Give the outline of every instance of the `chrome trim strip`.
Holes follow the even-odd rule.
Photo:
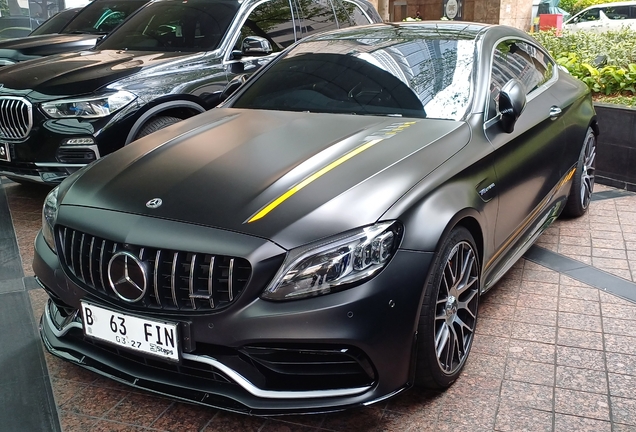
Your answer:
[[[85,244],[85,240],[86,234],[82,233],[80,242],[79,251],[79,269],[81,278],[83,282],[86,282],[86,278],[84,274],[84,268],[83,251]]]
[[[159,306],[162,306],[161,303],[159,292],[159,281],[158,276],[160,268],[161,253],[161,249],[158,249],[156,253],[155,261],[154,276],[154,287],[155,295],[157,302]]]
[[[257,387],[237,372],[212,357],[206,356],[201,356],[184,353],[182,353],[182,358],[189,360],[206,364],[218,369],[227,375],[245,390],[256,397],[272,399],[288,399],[311,398],[338,397],[354,395],[362,393],[372,388],[368,386],[353,388],[325,390],[295,391],[282,391],[264,390]]]
[[[86,165],[85,163],[79,164],[55,163],[40,163],[36,162],[35,165],[38,167],[45,167],[64,168],[66,167],[71,168],[80,168]]]
[[[105,284],[104,277],[104,254],[105,250],[106,242],[105,240],[102,240],[99,262],[100,270],[100,279],[102,286],[105,292],[107,285]]]
[[[177,268],[178,252],[174,252],[172,265],[171,282],[171,289],[172,297],[175,307],[179,307],[177,299],[176,290],[176,272]]]
[[[196,310],[196,302],[194,297],[193,299],[194,289],[194,285],[196,266],[196,260],[197,254],[193,254],[191,263],[190,267],[189,284],[189,290],[190,298],[193,310]]]
[[[233,289],[233,281],[234,263],[235,259],[231,258],[230,260],[228,272],[228,292],[229,302],[233,301],[234,296]]]
[[[95,237],[93,236],[90,243],[89,250],[89,274],[92,286],[95,287],[96,285],[94,280],[93,265],[94,257],[93,259],[94,251]]]
[[[53,302],[49,299],[46,305],[44,310],[43,319],[46,323],[54,335],[59,338],[64,336],[73,328],[82,328],[82,324],[76,321],[69,322],[66,326],[61,329],[57,328],[51,316],[50,305]]]
[[[210,306],[213,310],[214,309],[213,286],[213,275],[215,259],[215,258],[214,254],[210,259],[209,269],[208,274],[208,292],[210,296]]]
[[[71,269],[74,275],[77,276],[76,267],[74,256],[74,247],[75,241],[76,231],[73,231],[71,238],[71,243],[69,249],[70,249],[71,261]]]

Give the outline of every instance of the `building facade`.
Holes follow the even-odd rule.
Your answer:
[[[525,31],[531,28],[533,17],[533,0],[374,0],[373,2],[383,18],[389,21],[401,21],[409,17],[414,18],[419,15],[423,20],[437,20],[443,17],[466,21],[472,21],[493,24],[503,24],[513,26]]]

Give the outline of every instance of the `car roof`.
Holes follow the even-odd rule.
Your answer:
[[[597,8],[607,7],[624,6],[636,6],[636,1],[625,1],[621,2],[615,2],[609,3],[595,4],[588,7],[587,7],[580,12],[579,13],[592,9]]]

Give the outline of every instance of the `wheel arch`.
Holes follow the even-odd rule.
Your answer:
[[[135,122],[127,135],[125,143],[126,145],[133,141],[137,135],[149,120],[159,115],[177,117],[183,119],[188,118],[206,111],[205,105],[202,102],[191,96],[187,99],[185,96],[179,99],[165,100],[154,101],[147,105],[143,111],[139,113]]]

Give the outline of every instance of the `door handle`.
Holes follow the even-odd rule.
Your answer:
[[[552,106],[550,109],[549,117],[553,120],[557,119],[562,113],[562,110],[558,107],[557,106]]]

